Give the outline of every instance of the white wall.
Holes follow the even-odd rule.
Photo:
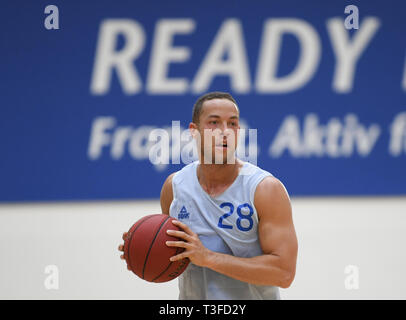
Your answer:
[[[161,284],[149,283],[139,279],[126,269],[125,262],[119,259],[118,245],[122,242],[121,235],[138,219],[144,215],[160,212],[159,201],[119,202],[12,204],[0,204],[0,299],[177,299],[177,280]],[[294,220],[299,242],[299,251],[296,278],[291,287],[280,291],[283,299],[406,299],[406,249],[406,197],[394,198],[292,198]],[[56,265],[59,273],[59,289],[46,289],[44,283],[50,275],[44,272],[47,265]],[[346,289],[345,283],[352,285],[356,279],[354,271],[346,275],[345,269],[349,264],[358,267],[359,288],[351,290]]]

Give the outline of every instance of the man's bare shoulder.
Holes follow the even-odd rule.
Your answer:
[[[164,185],[171,185],[172,183],[173,178],[174,176],[177,172],[178,171],[171,173],[166,179],[164,183]]]
[[[176,171],[168,176],[163,184],[160,195],[160,202],[163,215],[164,214],[168,214],[169,216],[169,209],[171,204],[173,200],[173,193],[172,182],[173,178],[176,173]]]
[[[287,191],[285,187],[281,181],[275,177],[271,176],[268,176],[261,181],[258,185],[255,192],[254,201],[256,207],[259,214],[263,212],[276,211],[283,207],[290,207],[290,199]]]
[[[267,176],[259,183],[256,190],[259,194],[268,193],[268,197],[270,193],[287,193],[286,189],[282,182],[277,178],[273,176]]]

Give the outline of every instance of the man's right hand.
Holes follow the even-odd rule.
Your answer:
[[[118,248],[119,251],[122,252],[123,252],[123,254],[120,255],[120,259],[125,260],[124,256],[124,244],[120,244]],[[122,239],[125,240],[128,233],[126,232],[124,232],[122,236]],[[127,269],[131,271],[130,267],[127,264]]]

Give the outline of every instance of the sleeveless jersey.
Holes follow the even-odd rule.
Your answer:
[[[170,215],[188,225],[198,236],[204,246],[213,251],[233,255],[239,257],[251,257],[262,255],[258,234],[258,216],[254,204],[254,195],[257,185],[266,177],[272,174],[252,164],[245,162],[234,182],[221,194],[212,198],[208,193],[204,191],[198,180],[197,171],[199,161],[195,161],[174,174],[172,181],[173,195],[173,200],[170,207]],[[280,299],[279,288],[275,286],[264,286],[251,284],[234,279],[212,270],[189,263],[187,268],[178,279],[180,300],[188,299],[211,300],[217,299],[232,300],[241,300]]]

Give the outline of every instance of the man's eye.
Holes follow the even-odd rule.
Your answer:
[[[217,124],[217,121],[213,120],[215,121],[210,121],[210,124]]]

